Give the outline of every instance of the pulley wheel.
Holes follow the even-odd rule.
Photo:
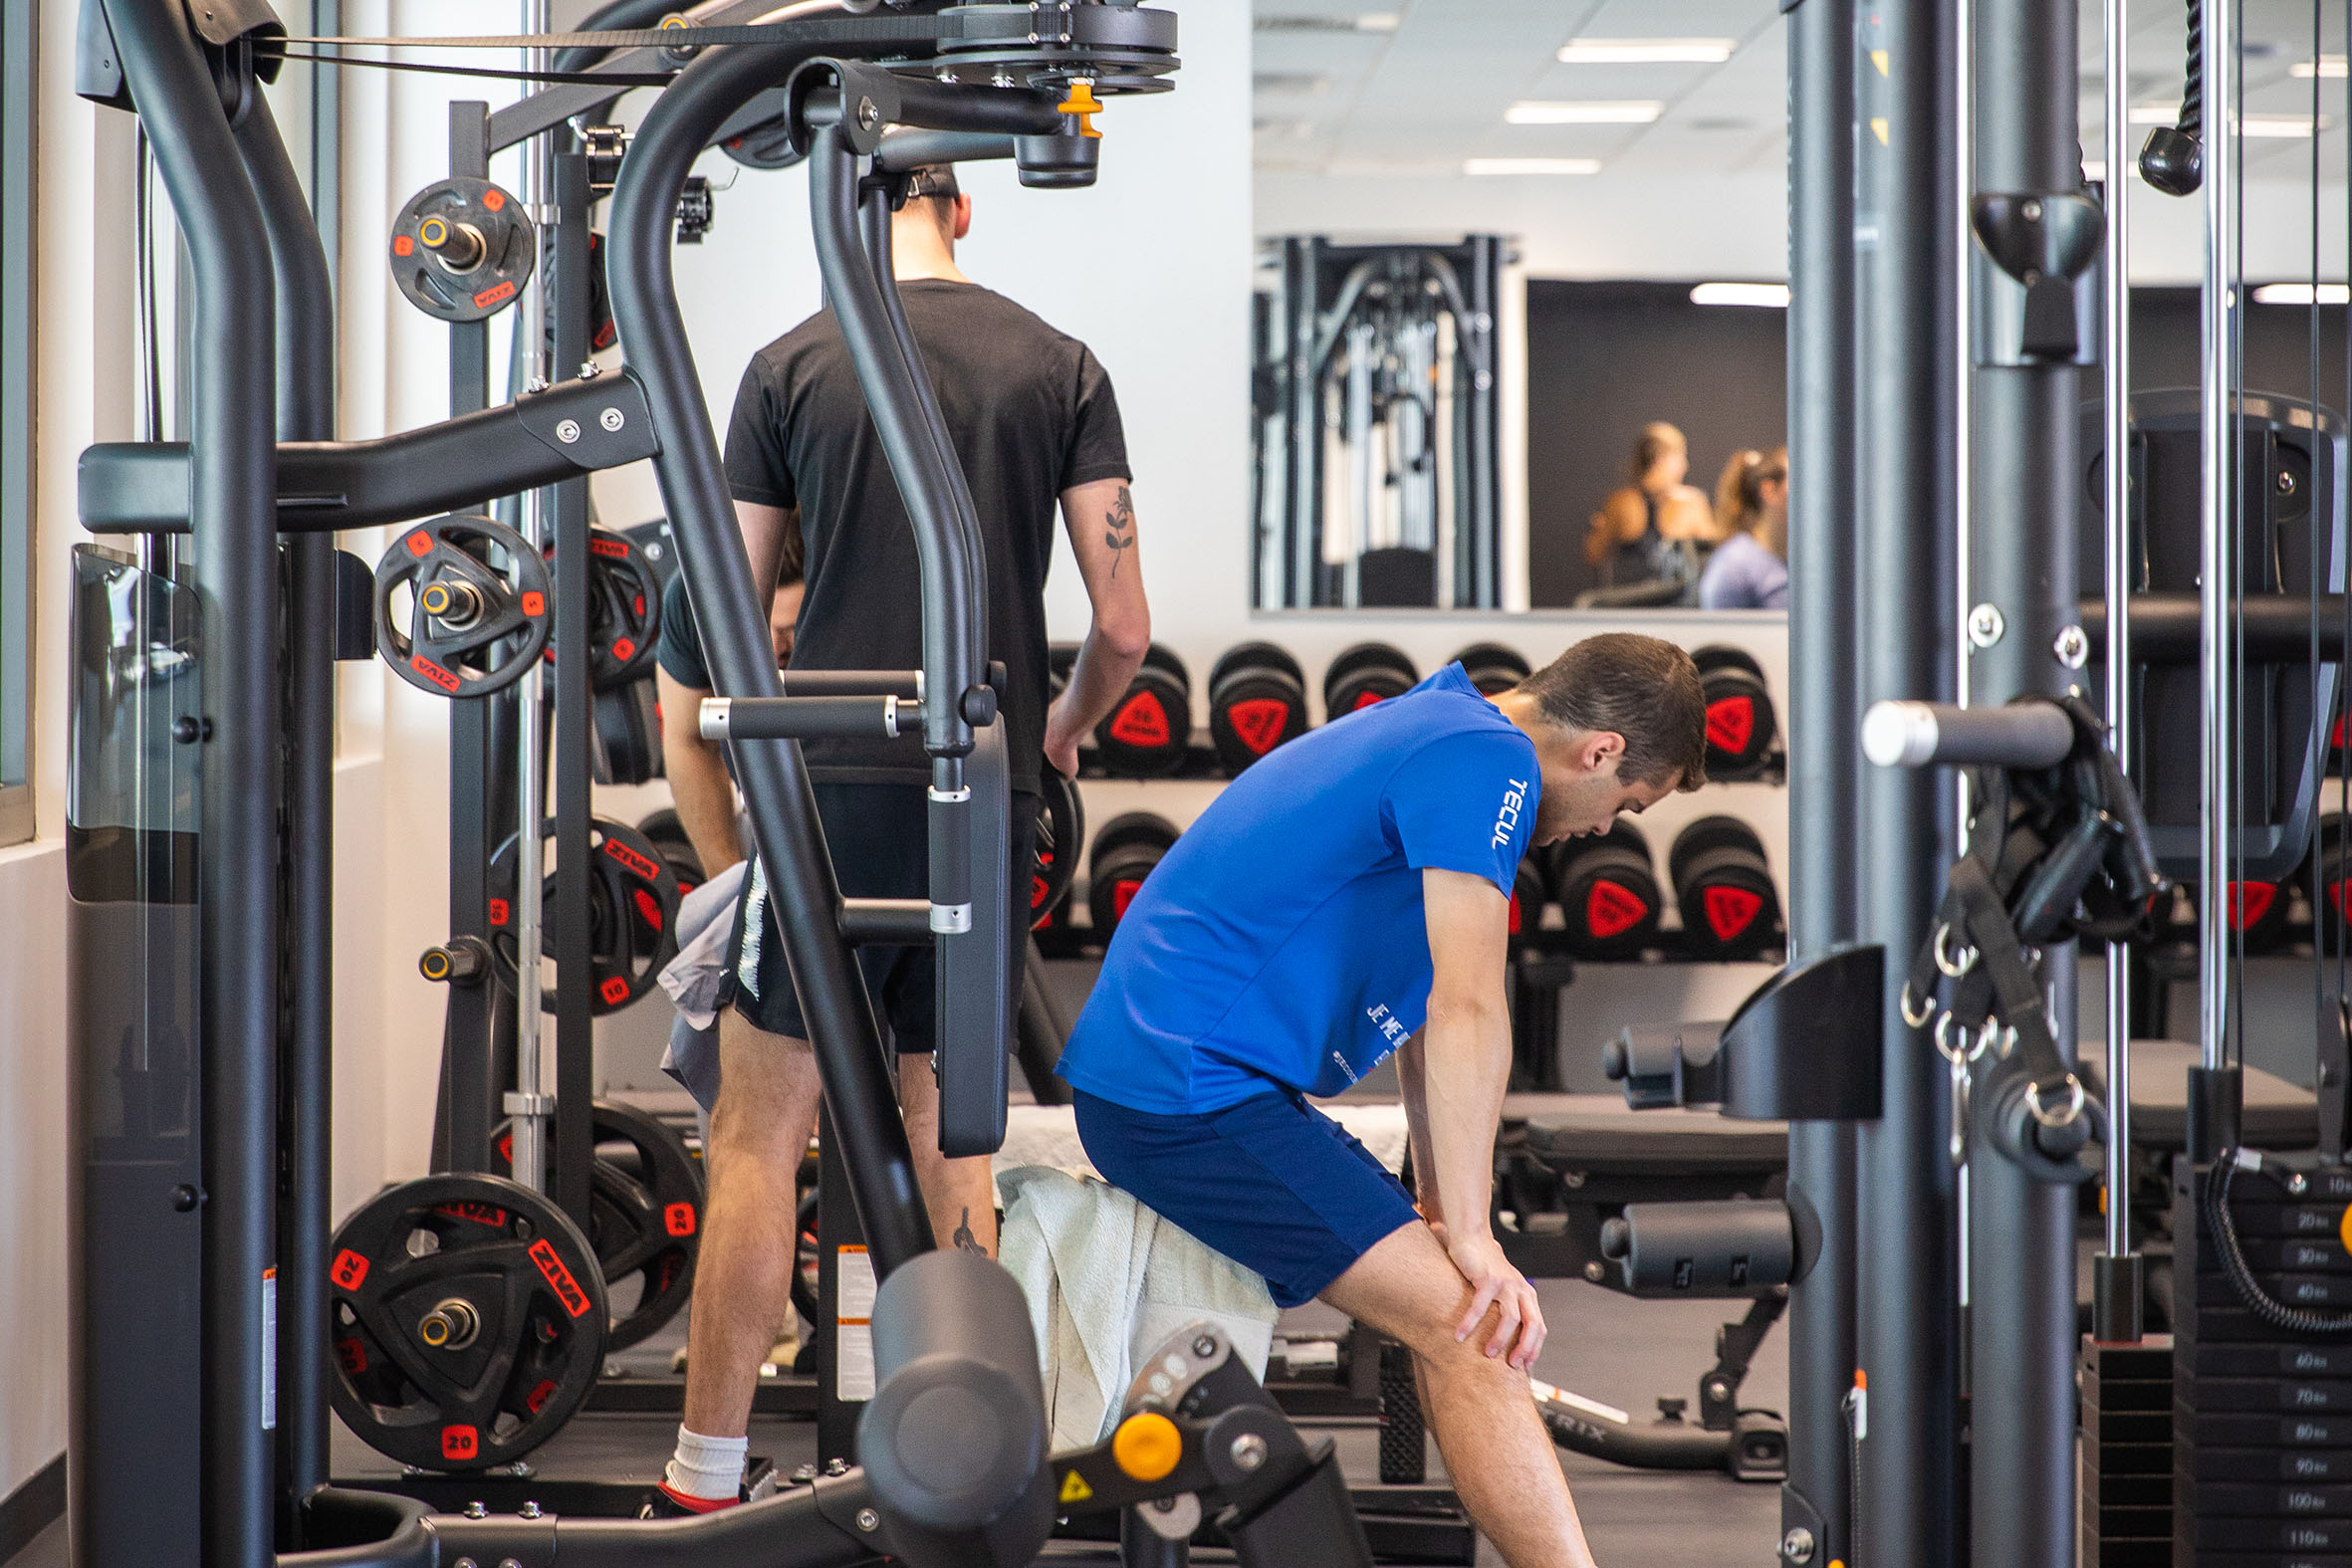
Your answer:
[[[547,643],[552,586],[545,563],[518,532],[483,516],[454,515],[404,528],[375,568],[374,620],[377,649],[388,665],[411,685],[440,696],[479,697],[504,689],[530,670]]]
[[[357,1437],[390,1458],[427,1470],[477,1470],[518,1460],[553,1436],[581,1406],[599,1374],[606,1345],[604,1287],[588,1240],[560,1210],[525,1187],[495,1176],[448,1174],[407,1182],[381,1193],[347,1220],[330,1243],[331,1329],[337,1372],[330,1392],[335,1411]]]
[[[601,1274],[608,1310],[607,1351],[640,1344],[671,1320],[689,1301],[704,1205],[703,1177],[678,1134],[656,1118],[633,1106],[597,1101],[591,1110],[596,1162],[591,1173],[589,1238]],[[501,1123],[493,1133],[493,1154],[502,1175],[512,1169],[512,1123]]]
[[[659,971],[676,954],[675,923],[681,894],[675,870],[657,848],[633,827],[597,816],[590,822],[591,1010],[598,1015],[624,1008],[654,987]],[[513,990],[518,978],[514,901],[517,889],[517,839],[511,838],[497,850],[490,865],[490,945],[501,983]],[[558,874],[550,851],[544,879],[543,908],[554,908]],[[543,1007],[551,1011],[558,1009],[562,978],[542,992]],[[543,952],[553,956],[555,935],[552,924],[542,922]],[[553,819],[546,824],[546,843],[552,847],[556,831]]]

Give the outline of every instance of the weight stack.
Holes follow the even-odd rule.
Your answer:
[[[2169,1337],[2155,1337],[2138,1344],[2104,1344],[2086,1340],[2079,1373],[2081,1418],[2078,1554],[2079,1568],[2166,1568],[2173,1560],[2172,1498],[2173,1476],[2173,1350]]]
[[[2175,1332],[2173,1363],[2173,1568],[2344,1568],[2352,1563],[2352,1339],[2305,1337],[2273,1325],[2246,1307],[2223,1269],[2201,1199],[2209,1167],[2174,1163]],[[2266,1294],[2293,1307],[2337,1314],[2352,1308],[2352,1258],[2344,1239],[2352,1216],[2352,1170],[2314,1165],[2301,1171],[2306,1188],[2295,1194],[2265,1172],[2242,1172],[2235,1177],[2230,1208],[2250,1272]]]

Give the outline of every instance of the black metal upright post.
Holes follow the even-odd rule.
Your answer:
[[[294,535],[285,541],[284,670],[286,713],[281,840],[286,924],[303,939],[284,945],[284,1013],[279,1040],[281,1169],[276,1313],[280,1415],[278,1482],[281,1538],[299,1544],[300,1500],[327,1480],[329,1312],[327,1269],[331,1191],[333,777],[335,745],[334,541],[330,535]],[[325,441],[334,435],[335,357],[332,273],[312,211],[265,99],[256,95],[234,129],[267,224],[276,280],[278,436],[287,441]]]
[[[1790,233],[1788,340],[1790,784],[1790,958],[1800,964],[1857,935],[1856,804],[1859,779],[1856,636],[1854,231],[1854,0],[1796,0],[1787,10]],[[1781,1556],[1794,1568],[1852,1561],[1852,1461],[1845,1402],[1854,1383],[1857,1258],[1854,1124],[1798,1121],[1790,1125],[1788,1198],[1817,1228],[1819,1247],[1789,1297],[1789,1473],[1782,1490]]]
[[[1969,697],[1975,706],[2065,692],[2090,651],[2077,618],[2078,355],[2096,340],[2095,315],[2077,309],[2072,342],[2046,319],[2082,302],[2069,277],[2044,273],[2066,234],[2097,236],[2097,211],[2081,193],[2077,10],[2025,0],[1975,0],[1977,229],[1974,331],[1970,649]],[[2079,1168],[2030,1156],[2029,1121],[2005,1082],[2024,1071],[2022,1052],[2006,1064],[1988,1054],[1979,1073],[1970,1161],[1970,1418],[1971,1555],[1980,1568],[2071,1568],[2075,1550],[2075,1186],[2061,1174]],[[2044,978],[2072,980],[2076,949],[2067,943],[2042,956]],[[2073,1058],[2072,1007],[2055,1007],[2050,1019],[2062,1054]],[[2046,242],[2020,246],[2018,233]]]
[[[588,1233],[591,1229],[590,1197],[593,1156],[592,1102],[594,1094],[590,881],[590,770],[591,676],[588,654],[589,545],[588,485],[585,477],[554,486],[549,513],[555,556],[556,626],[552,718],[557,845],[552,931],[558,979],[556,1100],[550,1172],[550,1195]],[[548,321],[557,373],[572,374],[588,359],[589,198],[586,156],[566,150],[553,158],[556,221],[550,229]]]
[[[262,1568],[273,1560],[271,1365],[265,1277],[275,1258],[275,1056],[279,1022],[278,725],[274,284],[264,218],[222,108],[222,94],[177,0],[116,0],[107,9],[126,83],[149,134],[187,249],[198,293],[191,356],[190,515],[203,633],[202,715],[190,735],[200,754],[198,1085],[201,1158],[201,1321],[202,1538],[205,1568]]]
[[[1875,9],[1863,41],[1856,234],[1872,238],[1858,260],[1861,349],[1857,659],[1861,707],[1886,697],[1950,701],[1954,688],[1956,305],[1957,189],[1947,150],[1956,57],[1949,0],[1901,0]],[[1900,962],[1889,962],[1882,1119],[1859,1129],[1860,1249],[1875,1261],[1858,1278],[1858,1361],[1867,1381],[1853,1560],[1879,1568],[1951,1568],[1960,1556],[1957,1269],[1947,1076],[1931,1042],[1902,1016]],[[1938,774],[1900,769],[1867,769],[1858,791],[1859,936],[1901,956],[1916,952],[1927,933],[1950,858],[1951,789]]]

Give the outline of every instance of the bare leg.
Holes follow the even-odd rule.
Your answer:
[[[1426,1408],[1454,1485],[1471,1517],[1513,1568],[1591,1568],[1593,1559],[1551,1443],[1535,1411],[1527,1376],[1479,1350],[1494,1333],[1494,1315],[1463,1344],[1452,1333],[1472,1293],[1432,1232],[1418,1221],[1387,1235],[1322,1293],[1323,1301],[1409,1346],[1414,1351]]]
[[[938,1085],[926,1057],[910,1054],[900,1056],[900,1101],[912,1150],[915,1171],[938,1244],[980,1251],[993,1257],[997,1250],[997,1221],[989,1158],[982,1156],[948,1159],[938,1149]]]
[[[761,1366],[791,1316],[790,1287],[796,1262],[795,1180],[815,1123],[821,1082],[809,1044],[760,1030],[731,1008],[720,1012],[722,1081],[706,1152],[708,1187],[692,1299],[683,1423],[691,1432],[714,1438],[745,1435]]]

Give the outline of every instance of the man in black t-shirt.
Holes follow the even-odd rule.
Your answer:
[[[972,212],[948,167],[921,170],[892,230],[899,294],[976,506],[986,556],[988,653],[1009,671],[1001,708],[1013,786],[1011,864],[1026,867],[1043,767],[1075,775],[1077,743],[1122,697],[1150,642],[1122,427],[1108,376],[1084,345],[964,276],[953,259]],[[683,1426],[662,1488],[668,1508],[702,1513],[736,1499],[758,1367],[790,1315],[789,1286],[796,1266],[795,1180],[815,1122],[821,1082],[757,866],[743,898],[734,1008],[720,1015],[721,1085],[707,1155],[711,1184],[697,1263]],[[836,324],[821,313],[759,352],[744,373],[726,441],[726,468],[755,582],[774,583],[787,528],[798,516],[807,581],[792,660],[796,669],[910,669],[920,666],[920,578],[914,536]],[[918,898],[927,895],[927,757],[914,741],[825,740],[803,743],[843,895]],[[941,1242],[994,1252],[995,1217],[988,1159],[945,1160],[937,1151],[937,1082],[922,1058],[933,1049],[934,972],[930,948],[863,949],[858,956],[869,994],[901,1052],[900,1095],[925,1203]],[[1044,591],[1058,505],[1093,609],[1092,624],[1062,695],[1050,705]],[[1010,914],[1027,927],[1028,877],[1015,874]]]

